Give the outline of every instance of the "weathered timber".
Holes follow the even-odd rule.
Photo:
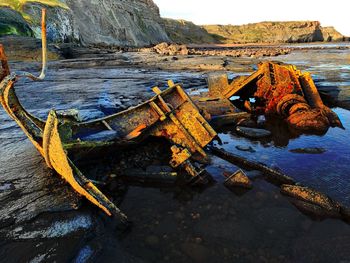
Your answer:
[[[288,184],[295,184],[295,181],[290,177],[263,164],[256,162],[248,160],[242,157],[228,152],[222,149],[213,146],[209,146],[209,148],[213,154],[227,161],[244,169],[251,170],[256,170],[260,171],[270,180],[275,184],[277,185]]]

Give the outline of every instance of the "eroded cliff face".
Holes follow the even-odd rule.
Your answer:
[[[208,43],[217,43],[218,41],[203,28],[189,21],[183,20],[179,20],[164,18],[164,23],[165,29],[167,33],[171,40],[177,43],[185,44],[189,44],[191,43],[195,44]]]
[[[344,36],[340,33],[333,27],[322,27],[322,31],[324,39],[324,41],[349,41],[349,37],[346,37]]]
[[[333,28],[323,28],[319,21],[297,21],[295,22],[268,22],[254,23],[240,26],[228,25],[206,25],[202,26],[208,33],[212,35],[218,40],[224,43],[299,43],[323,41],[340,41],[345,40],[343,36]]]
[[[33,2],[29,0],[0,0],[0,35],[16,34],[14,35],[41,37],[41,8],[46,7],[48,16],[47,30],[49,41],[54,42],[80,43],[84,45],[93,45],[104,44],[108,45],[141,47],[166,42],[175,42],[184,44],[247,43],[294,43],[324,41],[337,41],[350,40],[343,36],[332,27],[322,27],[318,21],[276,22],[263,22],[239,26],[229,25],[210,25],[198,26],[188,21],[182,20],[164,19],[160,17],[159,10],[152,0],[37,0]]]
[[[81,41],[88,44],[93,43],[102,43],[119,45],[124,46],[141,46],[155,44],[164,41],[170,41],[162,25],[162,21],[160,17],[158,7],[150,0],[66,0],[67,4],[74,13],[74,20],[77,24]]]
[[[70,9],[29,2],[23,6],[23,13],[29,16],[26,22],[37,37],[40,37],[40,15],[42,6],[48,8],[48,39],[54,42],[78,42],[86,45],[97,44],[103,44],[123,46],[143,46],[155,44],[164,41],[170,41],[163,26],[163,22],[159,14],[159,10],[152,0],[62,0]]]

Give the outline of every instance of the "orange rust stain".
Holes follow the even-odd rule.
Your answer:
[[[111,211],[107,207],[103,205],[99,199],[110,202],[91,182],[87,181],[86,189],[84,189],[84,185],[80,185],[75,178],[74,173],[72,169],[72,165],[68,160],[65,152],[57,129],[58,125],[58,120],[54,112],[52,110],[48,117],[45,128],[43,142],[44,153],[44,157],[48,166],[53,168],[59,174],[72,186],[75,191],[84,196],[91,202],[100,208],[108,215],[112,215]],[[96,196],[97,198],[93,197]]]

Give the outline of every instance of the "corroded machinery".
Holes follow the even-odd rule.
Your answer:
[[[85,177],[69,157],[70,151],[85,151],[91,149],[110,147],[115,147],[116,151],[128,146],[136,144],[150,137],[163,137],[170,142],[172,154],[170,165],[174,168],[180,167],[188,173],[189,181],[194,182],[201,180],[202,170],[193,164],[191,158],[208,159],[203,148],[215,138],[217,134],[201,114],[191,99],[183,90],[180,85],[171,84],[169,88],[162,92],[158,87],[153,89],[156,96],[140,105],[122,112],[89,122],[80,122],[74,115],[65,113],[60,114],[53,110],[49,114],[46,121],[37,118],[25,110],[21,104],[15,92],[15,84],[19,78],[26,77],[35,80],[40,80],[44,78],[46,70],[46,38],[45,11],[44,9],[42,22],[43,38],[43,68],[39,78],[27,73],[11,74],[3,47],[0,44],[0,52],[1,68],[0,101],[3,107],[10,117],[14,119],[44,158],[47,165],[58,173],[63,178],[80,194],[84,196],[91,202],[100,208],[107,214],[119,217],[122,222],[126,222],[126,216],[96,187],[92,181]]]
[[[263,114],[268,117],[275,116],[284,119],[290,128],[303,132],[323,133],[330,127],[343,127],[338,117],[331,109],[324,105],[309,73],[303,73],[291,65],[269,62],[260,63],[258,70],[249,76],[241,76],[230,82],[226,74],[208,76],[208,92],[190,97],[180,85],[169,81],[168,88],[162,91],[158,87],[152,88],[156,95],[142,104],[124,111],[91,121],[81,123],[75,114],[50,111],[46,121],[37,118],[25,110],[16,96],[15,85],[19,78],[26,77],[35,80],[44,79],[46,70],[46,50],[45,11],[43,17],[43,70],[38,78],[28,73],[11,74],[4,51],[0,44],[0,58],[2,66],[0,70],[0,102],[10,117],[14,119],[44,158],[48,167],[54,170],[72,186],[74,190],[104,211],[107,215],[114,215],[124,222],[128,221],[126,217],[96,186],[93,181],[86,177],[73,162],[70,157],[70,153],[87,151],[98,148],[103,150],[107,147],[114,149],[116,153],[121,150],[140,143],[151,137],[165,138],[169,142],[171,155],[170,166],[184,170],[187,182],[192,183],[203,181],[203,170],[195,161],[208,162],[205,147],[217,137],[214,127],[224,124],[236,124],[240,120]],[[279,178],[280,184],[293,183],[293,180],[266,167],[262,167],[264,172],[269,174],[272,179]],[[231,156],[237,163],[260,168],[259,164],[251,163]],[[234,97],[238,97],[238,103],[230,101]]]
[[[90,180],[85,177],[68,156],[70,151],[82,151],[92,148],[115,147],[116,151],[121,148],[138,143],[152,136],[165,138],[171,143],[172,157],[170,165],[175,168],[181,167],[188,173],[190,181],[200,180],[202,171],[191,162],[191,157],[195,156],[203,159],[207,157],[203,148],[218,135],[202,116],[187,94],[177,85],[170,87],[164,91],[156,90],[157,95],[148,101],[138,106],[104,118],[88,122],[80,122],[66,114],[57,114],[54,110],[50,111],[46,122],[33,116],[24,109],[16,96],[14,88],[18,76],[12,73],[2,81],[0,87],[0,100],[7,113],[15,120],[45,159],[47,166],[53,169],[69,183],[75,190],[104,211],[109,215],[113,214],[125,221],[125,216]]]
[[[271,62],[263,62],[258,65],[258,70],[249,76],[242,76],[235,79],[229,83],[228,79],[226,74],[220,75],[216,75],[209,77],[209,96],[229,99],[233,96],[239,96],[246,110],[256,115],[264,114],[266,116],[276,116],[285,120],[291,129],[301,133],[323,133],[327,131],[329,127],[343,127],[341,122],[338,117],[331,109],[324,105],[309,72],[303,73],[293,65]],[[249,102],[252,97],[256,101],[253,103]]]

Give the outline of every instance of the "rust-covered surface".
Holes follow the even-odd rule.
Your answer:
[[[200,113],[198,109],[180,85],[169,82],[170,87],[163,91],[155,87],[156,96],[140,105],[107,117],[87,122],[80,122],[66,114],[57,114],[53,109],[49,114],[46,122],[35,117],[24,109],[15,92],[15,82],[22,77],[26,77],[36,81],[45,78],[46,66],[46,26],[45,19],[46,13],[43,9],[42,20],[43,67],[39,78],[25,72],[18,75],[10,73],[4,49],[0,46],[1,71],[0,102],[10,117],[15,120],[40,153],[45,159],[47,166],[54,170],[72,186],[75,191],[84,196],[91,202],[103,210],[106,214],[118,217],[124,223],[128,222],[126,216],[96,187],[92,181],[85,177],[70,159],[69,154],[70,150],[79,151],[107,147],[115,147],[116,153],[120,146],[134,145],[150,137],[161,137],[166,139],[170,142],[172,154],[170,165],[175,168],[181,167],[193,178],[200,177],[202,170],[196,167],[191,161],[191,157],[207,159],[207,156],[203,148],[217,136],[214,130]]]
[[[148,139],[156,137],[167,140],[169,144],[170,160],[169,164],[172,168],[185,171],[185,178],[188,183],[204,182],[203,169],[197,163],[207,163],[209,158],[204,148],[218,136],[212,125],[229,124],[236,125],[243,120],[247,123],[259,115],[274,116],[284,119],[290,128],[303,132],[324,132],[330,127],[343,127],[338,117],[331,109],[324,105],[310,74],[299,71],[295,66],[269,62],[260,63],[258,70],[249,76],[241,76],[230,82],[227,75],[214,75],[208,78],[208,92],[191,97],[185,92],[181,85],[168,81],[168,87],[164,90],[154,87],[155,96],[139,105],[105,117],[82,123],[72,115],[51,110],[46,121],[37,118],[26,111],[18,99],[15,90],[15,85],[19,78],[24,77],[39,81],[45,77],[46,69],[46,35],[45,12],[43,10],[43,67],[40,76],[36,77],[29,73],[11,74],[3,47],[0,45],[1,68],[0,73],[0,102],[7,113],[17,123],[44,158],[47,165],[70,184],[74,190],[109,215],[115,215],[122,223],[127,223],[127,218],[109,198],[96,187],[95,182],[87,178],[70,158],[72,152],[87,151],[94,149],[112,149],[115,154],[128,147],[138,145]],[[330,200],[320,194],[298,186],[293,179],[265,165],[253,162],[211,146],[211,152],[219,157],[244,168],[262,171],[267,179],[282,187],[282,192],[327,209],[331,208],[323,206]],[[251,188],[252,184],[249,179],[242,171],[231,176],[226,182]],[[234,96],[239,97],[238,106],[229,100]],[[250,98],[255,100],[252,104]]]
[[[87,179],[72,162],[67,155],[68,150],[77,150],[92,147],[101,147],[113,145],[124,145],[137,143],[151,136],[162,137],[168,140],[173,146],[173,155],[170,164],[175,168],[183,164],[186,171],[193,177],[200,176],[199,171],[191,164],[190,159],[192,155],[198,155],[206,159],[206,152],[202,149],[218,135],[200,113],[189,97],[179,85],[175,85],[158,94],[150,100],[134,108],[98,120],[82,123],[69,120],[65,117],[57,115],[55,111],[51,111],[46,122],[38,119],[29,114],[22,106],[15,93],[14,85],[18,76],[10,75],[5,78],[1,84],[1,103],[10,116],[15,120],[45,159],[48,166],[53,169],[60,175],[79,193],[103,210],[109,215],[114,214],[122,219],[126,219],[118,208]],[[97,135],[101,135],[100,139],[95,139]]]
[[[227,75],[216,75],[210,76],[208,81],[209,89],[209,94],[212,98],[219,97],[228,99],[234,96],[239,96],[244,102],[244,107],[249,111],[256,115],[263,114],[266,116],[277,116],[285,120],[290,128],[299,132],[314,133],[325,133],[329,127],[342,127],[342,124],[337,115],[330,109],[324,105],[309,72],[303,73],[294,66],[280,63],[270,62],[263,62],[258,65],[258,70],[246,77],[242,76],[235,79],[229,83]],[[251,104],[248,98],[255,98],[255,103]]]

